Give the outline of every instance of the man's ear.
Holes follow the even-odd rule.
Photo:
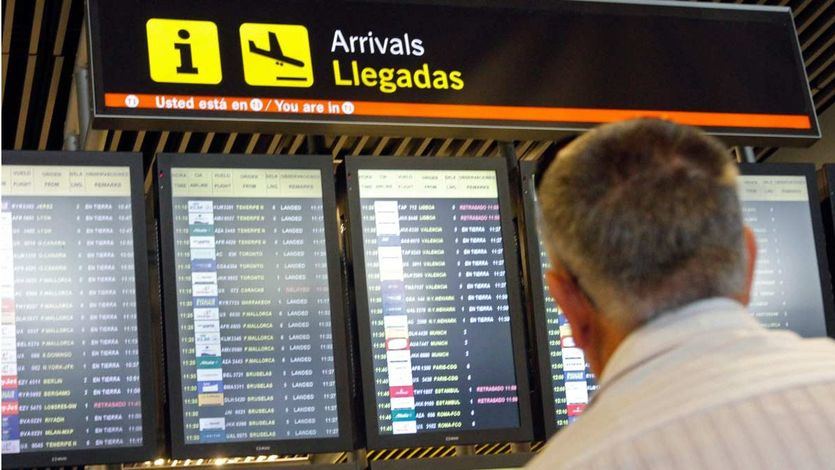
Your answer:
[[[546,283],[551,294],[565,315],[571,327],[574,341],[577,347],[584,349],[590,345],[595,312],[591,302],[574,279],[561,265],[555,262],[553,268],[545,273]]]
[[[747,306],[750,301],[753,285],[755,268],[757,257],[758,248],[755,236],[753,232],[749,226],[745,225],[743,228],[743,233],[746,257],[746,273],[745,284],[739,298],[740,302]]]

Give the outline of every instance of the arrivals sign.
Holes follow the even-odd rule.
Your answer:
[[[811,143],[820,135],[789,8],[683,3],[645,4],[557,1],[547,3],[438,1],[434,2],[227,0],[126,1],[90,0],[88,10],[94,94],[94,126],[106,128],[367,134],[512,138],[550,138],[610,121],[641,116],[659,117],[699,126],[737,143]]]

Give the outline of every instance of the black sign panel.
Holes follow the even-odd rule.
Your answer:
[[[275,131],[275,123],[305,132],[506,137],[548,137],[586,129],[600,123],[640,116],[660,117],[706,128],[711,133],[742,142],[810,142],[820,136],[789,8],[691,4],[642,4],[564,1],[527,3],[471,2],[276,1],[240,0],[118,1],[90,0],[89,18],[94,88],[94,125],[141,128]]]
[[[332,162],[328,156],[311,156],[304,159],[162,154],[159,160],[159,181],[168,353],[172,451],[176,458],[347,450],[352,445],[352,428],[343,303],[337,244]]]
[[[104,154],[44,152],[4,152],[2,171],[2,210],[0,214],[0,295],[2,303],[2,453],[3,467],[80,465],[145,460],[155,457],[156,397],[146,255],[141,156],[129,154]]]
[[[367,158],[349,158],[346,164],[349,211],[368,443],[370,448],[418,445],[464,444],[505,440],[529,440],[530,416],[524,342],[523,315],[519,301],[518,277],[504,161],[500,159],[467,159]]]

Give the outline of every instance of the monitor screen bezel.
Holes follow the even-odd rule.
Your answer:
[[[507,168],[502,158],[386,157],[350,156],[345,159],[345,177],[347,196],[351,260],[353,271],[356,313],[367,444],[368,449],[380,449],[404,447],[448,445],[463,445],[488,442],[527,441],[532,440],[531,407],[529,392],[525,334],[525,315],[521,300],[521,282],[517,257],[516,236],[513,224],[513,206],[510,197]],[[362,169],[389,170],[495,170],[498,193],[508,296],[511,320],[510,325],[518,395],[519,423],[518,427],[483,430],[437,431],[398,435],[383,435],[379,433],[373,366],[373,354],[362,228],[361,204],[356,175]]]
[[[525,230],[520,236],[524,243],[524,260],[526,264],[529,316],[536,355],[536,370],[538,375],[539,395],[542,406],[544,439],[550,438],[562,428],[555,422],[556,407],[554,402],[553,383],[550,366],[550,352],[548,346],[548,328],[546,311],[545,296],[549,294],[545,291],[539,246],[539,235],[537,228],[534,178],[537,172],[537,163],[533,161],[521,161],[519,164],[522,213],[522,222],[520,226]]]
[[[348,372],[348,343],[339,249],[333,165],[330,155],[288,156],[284,155],[264,156],[241,155],[161,154],[157,158],[157,188],[159,200],[161,257],[167,371],[171,453],[173,458],[198,458],[332,452],[352,450],[354,438],[350,393],[352,389]],[[180,345],[174,245],[172,195],[169,177],[172,168],[185,168],[298,169],[320,170],[322,177],[322,197],[330,295],[332,337],[337,399],[337,413],[339,424],[339,435],[335,437],[279,440],[239,441],[216,443],[186,444],[184,438],[182,379],[180,363]]]
[[[143,446],[137,446],[56,451],[42,451],[2,455],[3,468],[86,465],[145,461],[157,457],[158,449],[157,419],[158,399],[157,366],[153,360],[153,342],[149,282],[149,268],[145,225],[144,178],[142,155],[138,153],[38,151],[4,151],[2,165],[47,166],[89,166],[128,167],[130,174],[130,195],[133,232],[135,290],[136,296],[137,328],[143,435]]]
[[[821,212],[818,198],[817,178],[814,164],[792,163],[739,163],[740,175],[746,176],[753,175],[801,176],[805,178],[809,197],[808,204],[811,218],[814,241],[817,258],[817,267],[822,296],[825,323],[828,337],[835,338],[835,311],[833,307],[833,295],[830,280],[830,274],[826,252],[824,231]]]
[[[821,199],[821,211],[826,244],[826,251],[828,255],[830,288],[829,292],[835,297],[835,273],[831,273],[835,266],[835,164],[828,163],[823,165],[822,169],[825,179],[825,187],[826,193],[820,195]],[[833,324],[830,330],[830,336],[835,338],[835,320],[833,320]],[[833,317],[835,317],[835,308],[833,308]]]
[[[828,192],[821,196],[829,202],[828,207],[831,211],[832,215],[833,228],[835,228],[835,164],[823,164],[823,170],[826,177],[826,188]]]

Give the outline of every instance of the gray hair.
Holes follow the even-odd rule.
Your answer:
[[[744,288],[746,269],[741,211],[736,185],[738,171],[727,150],[719,141],[694,128],[656,119],[639,119],[601,126],[583,135],[563,149],[544,174],[538,188],[544,242],[548,252],[569,270],[602,312],[623,327],[634,328],[661,313],[703,298],[738,294]]]

